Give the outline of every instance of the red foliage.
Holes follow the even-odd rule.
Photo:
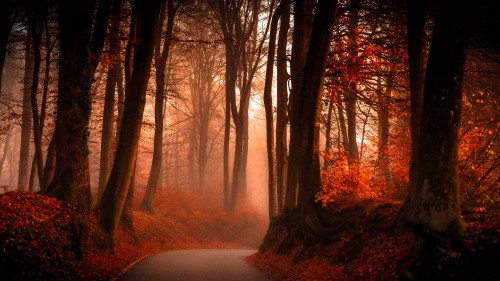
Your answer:
[[[0,260],[0,275],[7,279],[33,280],[38,279],[67,280],[74,274],[75,260],[72,252],[73,242],[73,221],[75,214],[74,210],[64,202],[44,196],[27,192],[11,192],[0,195],[0,215],[2,219],[0,223],[0,241],[1,245]]]

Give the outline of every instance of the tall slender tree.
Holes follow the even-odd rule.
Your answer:
[[[163,23],[166,17],[167,21],[163,46],[161,48],[161,36],[157,36],[156,40],[155,49],[156,58],[155,62],[156,74],[155,111],[155,121],[154,144],[152,163],[145,194],[141,204],[141,209],[145,210],[151,213],[153,211],[152,206],[160,176],[163,151],[164,110],[164,104],[166,84],[166,71],[168,58],[173,35],[174,21],[180,2],[174,3],[174,0],[167,0],[167,3],[162,3],[162,7],[161,12],[158,31],[161,35],[163,28]]]
[[[125,105],[120,133],[120,136],[128,136],[119,138],[115,159],[108,182],[98,207],[101,211],[100,223],[109,235],[110,246],[114,248],[114,236],[120,220],[132,179],[134,173],[145,102],[146,93],[157,32],[161,0],[135,0],[133,6],[132,14],[136,17],[132,20],[131,34],[136,34],[142,40],[134,49],[131,68],[129,72],[131,81],[126,83],[125,101]],[[131,36],[131,39],[137,37]]]

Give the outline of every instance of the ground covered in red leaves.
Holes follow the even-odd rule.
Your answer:
[[[55,199],[28,192],[11,192],[0,195],[0,246],[0,280],[110,280],[116,277],[134,262],[150,254],[175,249],[206,248],[257,248],[261,242],[267,226],[265,220],[251,210],[243,211],[231,216],[206,204],[200,209],[197,204],[204,200],[198,196],[175,193],[159,195],[156,202],[177,202],[174,204],[156,206],[155,216],[139,211],[133,211],[134,232],[119,229],[113,254],[103,246],[102,233],[97,223],[96,216],[93,212],[90,216],[88,239],[85,246],[86,257],[83,262],[76,259],[72,251],[74,245],[72,236],[75,218],[78,214],[69,205]]]
[[[342,233],[341,238],[334,242],[326,245],[316,245],[312,251],[313,255],[306,258],[299,254],[303,251],[303,246],[298,246],[288,253],[278,253],[278,245],[288,234],[284,233],[270,248],[247,258],[249,262],[277,280],[281,281],[316,280],[354,281],[369,280],[420,280],[412,275],[410,269],[413,261],[412,254],[412,248],[414,244],[414,236],[412,232],[402,232],[396,233],[389,230],[368,230],[365,223]],[[497,269],[500,258],[500,210],[496,208],[486,209],[482,208],[474,210],[466,210],[463,217],[466,223],[468,232],[465,240],[459,251],[453,250],[444,246],[440,251],[438,262],[438,270],[442,271],[441,277],[435,280],[500,280],[500,274]],[[385,215],[393,216],[394,212]]]

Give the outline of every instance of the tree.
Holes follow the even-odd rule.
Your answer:
[[[88,150],[88,128],[91,111],[91,98],[90,91],[94,73],[99,61],[99,56],[102,51],[111,1],[107,0],[100,1],[96,15],[96,24],[92,33],[94,14],[94,1],[80,0],[82,1],[59,1],[58,6],[59,46],[59,72],[56,127],[54,133],[56,156],[56,165],[53,178],[47,189],[47,195],[64,200],[73,204],[78,211],[83,213],[80,217],[81,221],[75,222],[79,227],[75,229],[76,244],[75,253],[78,258],[83,258],[82,242],[86,235],[87,221],[86,211],[89,211],[91,201]]]
[[[271,219],[275,217],[279,214],[278,195],[277,187],[276,183],[277,179],[276,174],[276,155],[274,133],[274,118],[272,96],[272,85],[274,66],[274,58],[276,50],[276,37],[279,19],[284,10],[284,2],[281,2],[276,10],[275,10],[271,20],[271,25],[268,52],[268,60],[266,64],[266,71],[264,92],[263,97],[265,109],[266,121],[266,141],[268,164],[268,181],[269,203],[269,218]]]
[[[17,188],[21,191],[27,190],[28,180],[27,182],[29,161],[30,141],[32,124],[31,117],[31,100],[30,102],[31,93],[30,89],[32,85],[31,81],[32,79],[34,65],[33,48],[33,42],[32,29],[28,27],[25,46],[25,60],[23,84],[23,96],[21,132],[19,166]]]
[[[286,209],[279,219],[273,221],[266,236],[263,247],[267,246],[269,240],[276,235],[275,231],[280,228],[280,224],[286,229],[289,234],[281,244],[280,249],[287,251],[299,243],[304,242],[304,250],[318,242],[328,240],[330,232],[326,219],[327,213],[316,200],[316,194],[320,191],[321,183],[319,152],[319,123],[323,92],[323,82],[325,73],[326,59],[330,45],[330,41],[337,10],[337,1],[319,0],[310,36],[302,30],[294,29],[294,39],[299,40],[300,44],[294,41],[291,52],[297,52],[294,46],[299,46],[302,55],[298,57],[304,62],[303,67],[299,64],[291,64],[302,68],[301,90],[293,90],[289,100],[292,106],[290,114],[291,131],[290,138],[290,152],[297,148],[293,166],[290,162],[288,174],[297,177],[298,201],[298,207],[293,209],[293,202],[288,201]],[[303,11],[304,7],[302,1],[295,1],[295,11]],[[307,50],[305,58],[303,56],[303,49]],[[288,200],[290,185],[286,195]],[[291,72],[297,74],[297,69]]]
[[[257,45],[257,29],[260,1],[242,1],[227,0],[223,1],[210,1],[210,5],[215,12],[217,20],[221,28],[224,41],[226,60],[225,87],[226,91],[224,141],[224,199],[226,211],[233,212],[240,201],[245,197],[246,189],[246,168],[248,152],[248,110],[251,92],[252,81],[260,61],[264,37]],[[230,187],[229,174],[229,147],[231,123],[231,116],[235,129],[235,143],[232,182]],[[239,109],[237,105],[236,89],[239,79]],[[267,34],[269,25],[267,25],[263,37]],[[252,35],[254,40],[252,45]]]
[[[460,126],[462,94],[462,85],[467,49],[467,45],[471,23],[465,20],[468,14],[468,5],[451,1],[442,1],[439,6],[432,38],[425,80],[420,132],[418,146],[415,193],[415,222],[417,226],[417,236],[416,253],[419,262],[426,263],[432,260],[438,250],[439,244],[433,236],[449,236],[453,239],[461,239],[465,234],[465,229],[460,216],[460,208],[458,170],[458,134]],[[450,5],[455,6],[453,10],[449,9]]]
[[[118,35],[120,31],[121,17],[120,17],[122,2],[121,0],[114,0],[112,5],[110,30],[109,39],[109,55],[112,63],[109,67],[107,73],[107,78],[105,92],[103,114],[101,144],[100,164],[98,190],[98,201],[101,197],[108,179],[112,163],[113,145],[114,108],[115,98],[115,89],[121,87],[118,83],[122,75],[122,61],[120,52],[121,48],[120,40]]]
[[[288,161],[287,182],[287,186],[285,202],[285,209],[293,210],[297,205],[298,201],[298,176],[299,172],[298,151],[298,135],[301,129],[298,122],[301,102],[298,98],[302,89],[304,71],[312,28],[314,1],[294,1],[294,9],[295,13],[294,20],[294,25],[291,60],[290,66],[291,70],[291,81],[292,87],[289,100],[290,106],[289,112],[290,126],[289,157]]]
[[[278,203],[279,213],[283,210],[285,203],[287,178],[288,158],[287,144],[288,136],[287,130],[288,122],[288,116],[287,112],[288,104],[288,84],[289,74],[287,70],[287,56],[288,34],[290,22],[290,0],[281,0],[280,5],[283,5],[284,10],[280,18],[280,27],[278,36],[277,51],[277,60],[276,64],[277,72],[277,84],[276,88],[277,94],[276,119],[276,167],[277,185]]]
[[[146,92],[149,78],[154,46],[157,34],[158,22],[161,0],[135,0],[133,6],[133,18],[131,26],[130,41],[134,38],[140,38],[141,42],[134,48],[132,68],[130,74],[130,82],[126,82],[125,105],[120,133],[120,136],[128,136],[119,138],[117,150],[110,176],[102,197],[98,207],[101,211],[101,216],[99,222],[106,231],[109,237],[110,246],[114,248],[114,236],[120,220],[132,179],[134,173],[144,108]]]
[[[141,209],[145,210],[152,213],[152,205],[159,179],[162,160],[163,151],[164,104],[167,60],[169,56],[170,45],[173,37],[174,19],[179,6],[181,2],[174,4],[173,0],[167,0],[166,14],[165,16],[165,4],[162,4],[162,6],[159,24],[162,26],[166,15],[167,19],[164,43],[163,44],[163,48],[161,48],[161,36],[157,36],[155,47],[155,53],[157,57],[155,61],[156,75],[155,111],[155,122],[154,143],[153,156],[150,174],[147,185],[146,191],[143,199],[141,203]],[[159,28],[160,34],[163,28]]]
[[[0,11],[1,9],[0,16],[0,94],[2,89],[2,83],[1,78],[3,71],[5,60],[6,48],[8,43],[8,39],[11,32],[12,27],[14,23],[13,14],[13,0],[2,1],[0,5]]]

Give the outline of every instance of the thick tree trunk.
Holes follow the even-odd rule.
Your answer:
[[[30,88],[32,85],[32,77],[34,65],[33,44],[33,40],[31,28],[29,28],[27,32],[25,48],[25,63],[23,83],[23,98],[21,126],[20,156],[19,161],[19,166],[17,188],[18,190],[23,191],[28,189],[28,169],[29,163],[30,141],[32,128],[31,111],[31,93]]]
[[[449,6],[442,5],[437,16],[427,67],[419,142],[418,163],[416,174],[417,180],[415,219],[417,224],[437,232],[453,231],[449,225],[460,221],[460,208],[458,174],[458,133],[460,125],[463,75],[466,56],[467,40],[469,25],[462,19],[468,14],[463,4],[457,6],[459,12],[449,10]],[[452,0],[444,3],[453,4]]]
[[[415,250],[417,258],[417,266],[422,266],[423,279],[427,279],[425,275],[439,272],[435,263],[435,259],[441,247],[440,240],[435,237],[449,237],[457,242],[464,238],[466,231],[460,212],[460,198],[458,168],[458,135],[460,126],[462,93],[462,84],[466,57],[468,33],[471,27],[467,20],[470,15],[468,5],[451,1],[440,2],[435,24],[426,72],[420,132],[418,146],[418,153],[415,189],[415,206],[414,221],[417,226],[416,231],[416,243]]]
[[[149,78],[155,40],[157,33],[159,12],[161,0],[141,1],[134,2],[134,8],[137,12],[138,36],[142,40],[140,44],[135,47],[130,83],[127,83],[126,90],[126,99],[120,136],[128,136],[119,138],[117,151],[111,173],[100,203],[98,207],[102,210],[102,215],[99,221],[109,235],[112,248],[114,245],[114,236],[120,220],[132,178],[137,154],[136,153],[139,141],[146,95],[147,86]]]
[[[304,243],[307,245],[317,239],[328,239],[328,234],[324,226],[321,222],[321,214],[324,210],[316,200],[315,196],[319,192],[321,185],[319,154],[319,122],[323,92],[323,82],[325,71],[326,58],[329,47],[333,26],[336,17],[337,1],[325,0],[320,0],[318,5],[311,36],[310,47],[307,54],[307,58],[304,71],[304,80],[308,83],[303,83],[301,93],[303,105],[300,116],[301,135],[299,149],[299,179],[301,203],[301,215],[304,220],[303,228],[308,229],[313,235],[311,238],[306,235]]]
[[[294,0],[294,27],[292,48],[291,69],[291,80],[292,88],[290,96],[290,110],[289,114],[290,122],[290,134],[289,153],[287,177],[287,187],[285,201],[285,209],[292,209],[296,207],[298,202],[298,187],[299,159],[298,153],[300,140],[299,136],[301,129],[298,121],[300,117],[300,110],[302,106],[301,93],[304,76],[304,72],[312,26],[314,4],[306,1]]]
[[[427,38],[425,29],[426,21],[426,17],[425,2],[416,0],[410,0],[407,4],[407,28],[409,67],[410,97],[410,109],[411,151],[409,175],[410,185],[408,198],[406,204],[407,208],[403,209],[403,215],[401,220],[413,223],[415,210],[414,209],[416,197],[416,172],[418,164],[420,125],[422,113],[422,107],[424,91],[426,60],[426,46]]]
[[[287,147],[288,141],[287,132],[288,118],[287,114],[288,98],[288,83],[289,75],[287,69],[287,54],[288,34],[290,22],[290,0],[283,0],[279,4],[284,6],[280,19],[280,27],[278,36],[277,51],[277,84],[276,88],[277,94],[276,123],[276,163],[278,203],[278,207],[279,213],[281,213],[285,204],[287,177],[288,161],[288,154]]]

